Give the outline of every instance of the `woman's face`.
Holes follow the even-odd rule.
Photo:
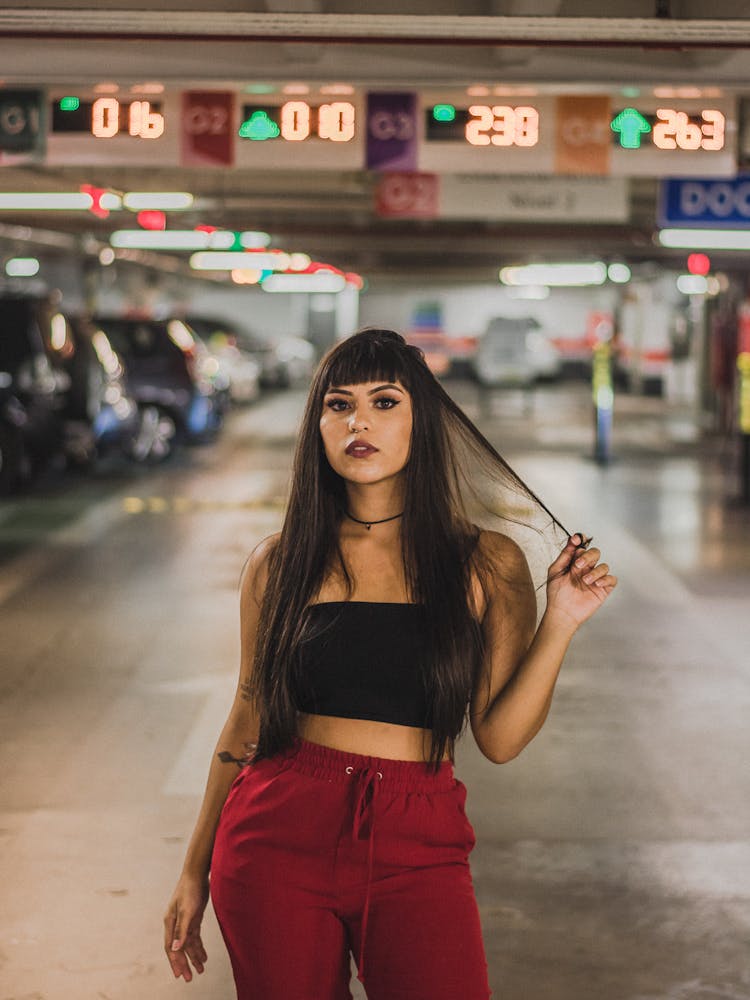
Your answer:
[[[409,456],[412,426],[412,410],[410,393],[400,382],[386,383],[376,381],[331,387],[325,394],[319,426],[327,458],[333,470],[348,481],[364,484],[374,483],[394,476],[403,470]]]

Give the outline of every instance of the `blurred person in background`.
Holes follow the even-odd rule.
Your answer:
[[[392,330],[365,330],[332,347],[315,373],[298,439],[291,492],[282,530],[259,544],[246,561],[240,584],[241,662],[237,691],[211,765],[206,793],[179,880],[164,919],[164,945],[174,976],[189,981],[207,962],[199,926],[210,894],[231,959],[239,1000],[345,1000],[350,997],[350,949],[370,1000],[487,1000],[490,994],[480,920],[468,861],[476,837],[465,811],[466,787],[454,777],[454,747],[467,722],[482,753],[495,764],[513,760],[539,731],[547,717],[562,660],[575,630],[603,605],[618,582],[582,534],[570,536],[443,390],[417,349]],[[546,606],[539,622],[536,591],[525,552],[507,532],[478,527],[469,511],[472,504],[510,529],[517,520],[503,490],[522,497],[556,534],[554,559],[545,574]]]

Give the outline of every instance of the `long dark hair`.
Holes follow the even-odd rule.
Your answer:
[[[345,481],[327,463],[319,427],[325,393],[333,386],[377,381],[402,383],[411,395],[413,422],[409,457],[405,469],[404,510],[401,525],[402,553],[409,601],[425,605],[429,646],[423,667],[429,706],[425,728],[432,730],[428,765],[437,769],[447,747],[453,760],[455,743],[466,725],[468,704],[483,657],[482,631],[472,609],[472,577],[475,572],[486,595],[488,570],[478,545],[479,529],[470,518],[470,507],[489,482],[491,499],[482,501],[484,508],[514,521],[512,511],[497,511],[496,486],[501,483],[546,513],[551,523],[566,531],[448,395],[427,366],[422,352],[391,330],[366,329],[336,344],[323,358],[313,378],[298,437],[289,499],[281,533],[268,558],[268,579],[261,606],[251,690],[260,715],[260,734],[252,762],[272,756],[290,746],[296,733],[296,710],[293,698],[299,647],[305,635],[305,610],[331,572],[340,572],[350,598],[354,585],[339,543],[339,527],[346,505]]]

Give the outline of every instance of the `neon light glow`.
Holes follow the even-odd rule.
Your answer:
[[[336,293],[344,290],[346,286],[346,278],[341,274],[337,274],[330,272],[320,271],[314,274],[274,274],[266,278],[261,285],[264,291],[275,293]]]
[[[43,193],[18,193],[2,192],[0,196],[0,209],[27,210],[90,210],[94,203],[90,194],[78,192],[74,193],[61,192]]]
[[[503,105],[488,106],[484,105],[473,105],[468,109],[471,117],[466,126],[466,138],[469,143],[476,146],[485,146],[489,145],[502,146],[533,147],[539,142],[539,113],[535,108],[528,106],[514,108]]]
[[[234,244],[236,236],[234,232],[218,230],[210,233],[191,230],[179,230],[153,231],[137,229],[115,230],[110,237],[110,245],[117,248],[161,250],[189,250],[193,251],[213,249],[220,250],[230,249]]]
[[[165,127],[164,116],[159,112],[153,110],[149,101],[134,101],[127,106],[127,131],[130,136],[146,139],[157,139],[163,135]],[[121,131],[121,102],[113,97],[100,97],[92,104],[91,133],[95,138],[112,138]]]
[[[176,211],[188,209],[192,207],[194,199],[192,194],[187,192],[128,192],[123,197],[123,203],[126,208],[132,211],[154,210],[169,211]]]
[[[654,143],[659,149],[708,150],[720,150],[724,147],[725,129],[725,116],[717,110],[705,110],[700,113],[702,125],[690,120],[685,112],[662,108],[656,111],[658,122],[654,125],[653,136]]]
[[[281,136],[288,141],[302,141],[310,135],[310,106],[302,101],[288,101],[281,108]]]
[[[316,107],[303,100],[291,100],[278,107],[258,107],[246,106],[244,113],[248,116],[239,128],[238,136],[255,141],[264,141],[281,137],[286,141],[299,142],[312,137],[335,142],[347,142],[353,140],[355,133],[355,107],[349,102],[343,101],[333,102]]]
[[[619,141],[622,148],[629,149],[636,149],[641,147],[641,136],[651,131],[651,127],[647,120],[636,108],[624,108],[612,121],[610,127],[615,133],[619,133]]]
[[[241,138],[246,138],[256,141],[264,141],[269,139],[278,138],[281,133],[278,125],[269,118],[267,112],[261,110],[257,110],[245,121],[241,125],[238,133]]]
[[[504,267],[499,272],[500,281],[504,284],[515,286],[525,285],[540,286],[538,285],[565,287],[569,286],[602,285],[607,279],[607,269],[603,262],[575,263],[534,264],[520,267]]]
[[[190,267],[196,270],[215,270],[256,269],[274,271],[283,271],[287,269],[289,264],[289,255],[281,253],[223,252],[209,252],[195,252],[190,259]]]
[[[39,272],[40,266],[38,259],[34,258],[11,258],[6,262],[5,269],[6,274],[10,277],[31,277],[35,275]]]
[[[700,275],[684,274],[677,277],[677,287],[680,292],[687,295],[696,294],[704,294],[707,290],[707,281],[705,277]]]
[[[679,249],[700,250],[750,250],[750,230],[671,229],[662,229],[658,235],[659,241],[662,246]]]
[[[448,104],[440,104],[433,107],[433,117],[436,121],[445,122],[450,122],[455,120],[456,114],[455,106]]]
[[[79,109],[80,105],[80,98],[73,96],[69,96],[61,99],[59,105],[61,111],[75,111]]]

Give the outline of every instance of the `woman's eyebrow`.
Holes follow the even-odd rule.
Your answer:
[[[388,383],[386,384],[380,385],[368,391],[367,395],[371,395],[383,389],[395,389],[396,391],[403,392],[398,386],[392,383]],[[328,393],[338,393],[351,396],[354,394],[351,391],[336,387],[332,387],[327,390]]]

